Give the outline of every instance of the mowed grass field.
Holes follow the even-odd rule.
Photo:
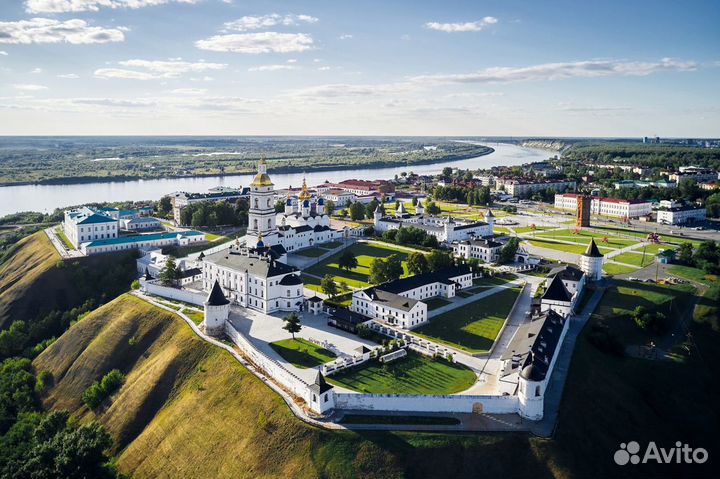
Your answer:
[[[649,265],[653,263],[655,256],[647,253],[643,255],[642,253],[627,252],[613,257],[611,260],[626,264],[633,265],[640,267],[644,267]]]
[[[417,335],[439,343],[444,344],[473,353],[488,351],[492,346],[521,289],[516,287],[503,290],[480,300],[452,310],[431,319],[430,322],[413,331]]]
[[[330,351],[302,338],[290,338],[270,343],[271,348],[279,354],[284,359],[296,367],[304,369],[319,366],[336,358],[336,355]]]
[[[610,263],[605,263],[603,266],[603,271],[610,275],[617,275],[631,273],[635,271],[640,268],[635,268],[628,266]]]
[[[528,240],[531,245],[544,248],[576,254],[583,254],[587,248],[587,246],[579,244],[572,244],[562,243],[538,237],[539,238],[533,238]],[[605,254],[613,249],[602,247],[598,247],[601,253]],[[568,241],[572,241],[571,239],[559,238]]]
[[[476,374],[464,365],[450,363],[444,360],[435,360],[413,352],[408,352],[407,356],[385,365],[373,360],[360,366],[326,377],[327,382],[356,391],[375,394],[416,394],[437,395],[458,393],[471,387],[476,381]]]
[[[535,236],[539,238],[554,239],[579,243],[586,245],[594,238],[598,246],[606,248],[617,249],[633,245],[640,242],[636,240],[618,237],[609,232],[596,232],[589,230],[582,230],[575,235],[573,230],[568,229],[560,230],[536,233]],[[608,242],[601,241],[607,236]]]
[[[398,256],[403,262],[404,276],[408,275],[406,260],[409,254],[407,250],[398,249],[391,245],[377,244],[359,243],[349,248],[356,256],[358,262],[358,266],[348,271],[340,268],[338,262],[340,256],[342,252],[336,254],[326,259],[318,264],[307,269],[305,272],[318,277],[323,277],[327,274],[332,275],[337,282],[343,282],[350,286],[358,288],[369,286],[370,264],[377,258],[385,258],[394,254]]]

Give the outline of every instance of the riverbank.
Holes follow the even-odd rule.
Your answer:
[[[282,166],[272,169],[275,174],[287,174],[315,172],[343,171],[360,167],[373,170],[406,166],[408,168],[415,166],[432,165],[436,164],[477,158],[491,154],[496,150],[491,147],[484,146],[481,150],[475,151],[471,154],[457,155],[448,155],[441,158],[388,161],[384,160],[354,163],[323,165],[312,165]],[[37,181],[11,182],[0,182],[0,187],[35,185],[69,185],[95,183],[111,183],[147,180],[215,177],[228,178],[251,175],[255,171],[247,168],[247,170],[225,173],[212,172],[181,175],[166,174],[157,176],[147,175],[80,176],[51,178]]]

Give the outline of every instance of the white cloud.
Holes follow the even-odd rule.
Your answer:
[[[297,63],[298,60],[296,59],[289,59],[288,58],[287,63]]]
[[[76,79],[80,78],[79,75],[72,73],[68,74],[61,74],[57,75],[58,78],[69,79]]]
[[[180,89],[175,89],[171,90],[171,93],[181,95],[203,95],[207,93],[207,89],[201,88],[178,88]]]
[[[496,24],[499,21],[494,17],[488,16],[479,21],[467,22],[449,23],[429,22],[425,24],[425,27],[432,30],[447,32],[468,32],[481,31],[488,25]]]
[[[30,71],[31,74],[39,74],[43,72],[43,69],[38,67],[37,67]]]
[[[445,74],[417,76],[409,79],[414,82],[442,84],[453,83],[500,83],[524,81],[541,81],[571,78],[585,78],[615,76],[643,76],[658,72],[669,71],[692,71],[698,69],[698,63],[691,61],[682,61],[666,58],[656,62],[633,62],[610,60],[595,60],[574,62],[541,64],[527,67],[494,67],[467,74]]]
[[[236,20],[224,24],[225,30],[232,31],[246,31],[279,26],[292,26],[304,23],[309,24],[318,22],[318,18],[307,15],[281,15],[274,13],[269,15],[257,16],[244,16]]]
[[[270,65],[262,65],[248,68],[248,71],[253,72],[278,71],[285,70],[296,70],[297,68],[296,66],[284,64],[272,64]]]
[[[326,71],[331,70],[331,67],[329,66],[323,66],[316,69],[319,71]]]
[[[198,0],[25,0],[26,10],[30,13],[53,13],[74,12],[97,11],[101,8],[109,8],[113,9],[124,8],[136,9],[151,6],[163,5],[170,3],[180,3],[193,4],[198,2]]]
[[[351,34],[343,34],[339,36],[340,41],[341,40],[352,39],[353,37],[353,35]]]
[[[13,84],[12,86],[16,89],[22,91],[40,91],[49,89],[47,87],[43,85],[33,84]]]
[[[286,94],[293,97],[312,98],[330,98],[353,97],[367,97],[385,95],[393,95],[417,90],[417,86],[409,83],[389,83],[385,84],[328,84],[309,87],[293,90]]]
[[[0,22],[0,43],[13,44],[58,43],[84,44],[118,42],[124,40],[123,28],[107,28],[90,26],[85,20],[75,19],[63,21],[45,18],[31,18],[33,19],[10,22]]]
[[[224,52],[230,52],[250,54],[271,53],[289,53],[306,51],[313,48],[313,40],[310,35],[302,33],[259,32],[258,33],[218,35],[195,42],[196,47],[205,50]]]
[[[186,73],[196,73],[211,70],[221,70],[226,68],[227,64],[201,62],[188,62],[179,60],[165,61],[153,61],[147,60],[134,59],[117,62],[120,66],[133,68],[134,69],[120,68],[103,68],[95,71],[95,76],[101,78],[116,78],[142,80],[176,78]]]
[[[8,56],[8,53],[5,51],[0,50],[0,55],[4,56]]]

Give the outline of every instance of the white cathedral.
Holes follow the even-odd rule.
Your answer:
[[[264,159],[258,164],[258,172],[250,186],[250,193],[249,224],[247,234],[247,246],[251,248],[281,246],[288,252],[295,251],[342,238],[342,231],[331,229],[330,224],[330,216],[324,213],[324,202],[322,198],[316,199],[311,196],[304,180],[302,190],[297,199],[289,197],[285,199],[285,210],[279,213],[275,212],[276,195],[273,184],[267,172],[267,166]]]

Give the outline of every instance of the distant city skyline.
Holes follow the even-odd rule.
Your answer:
[[[720,137],[720,28],[720,4],[712,2],[611,1],[589,4],[566,1],[331,2],[327,1],[270,2],[231,0],[13,0],[0,4],[0,135],[377,135],[627,137]]]

